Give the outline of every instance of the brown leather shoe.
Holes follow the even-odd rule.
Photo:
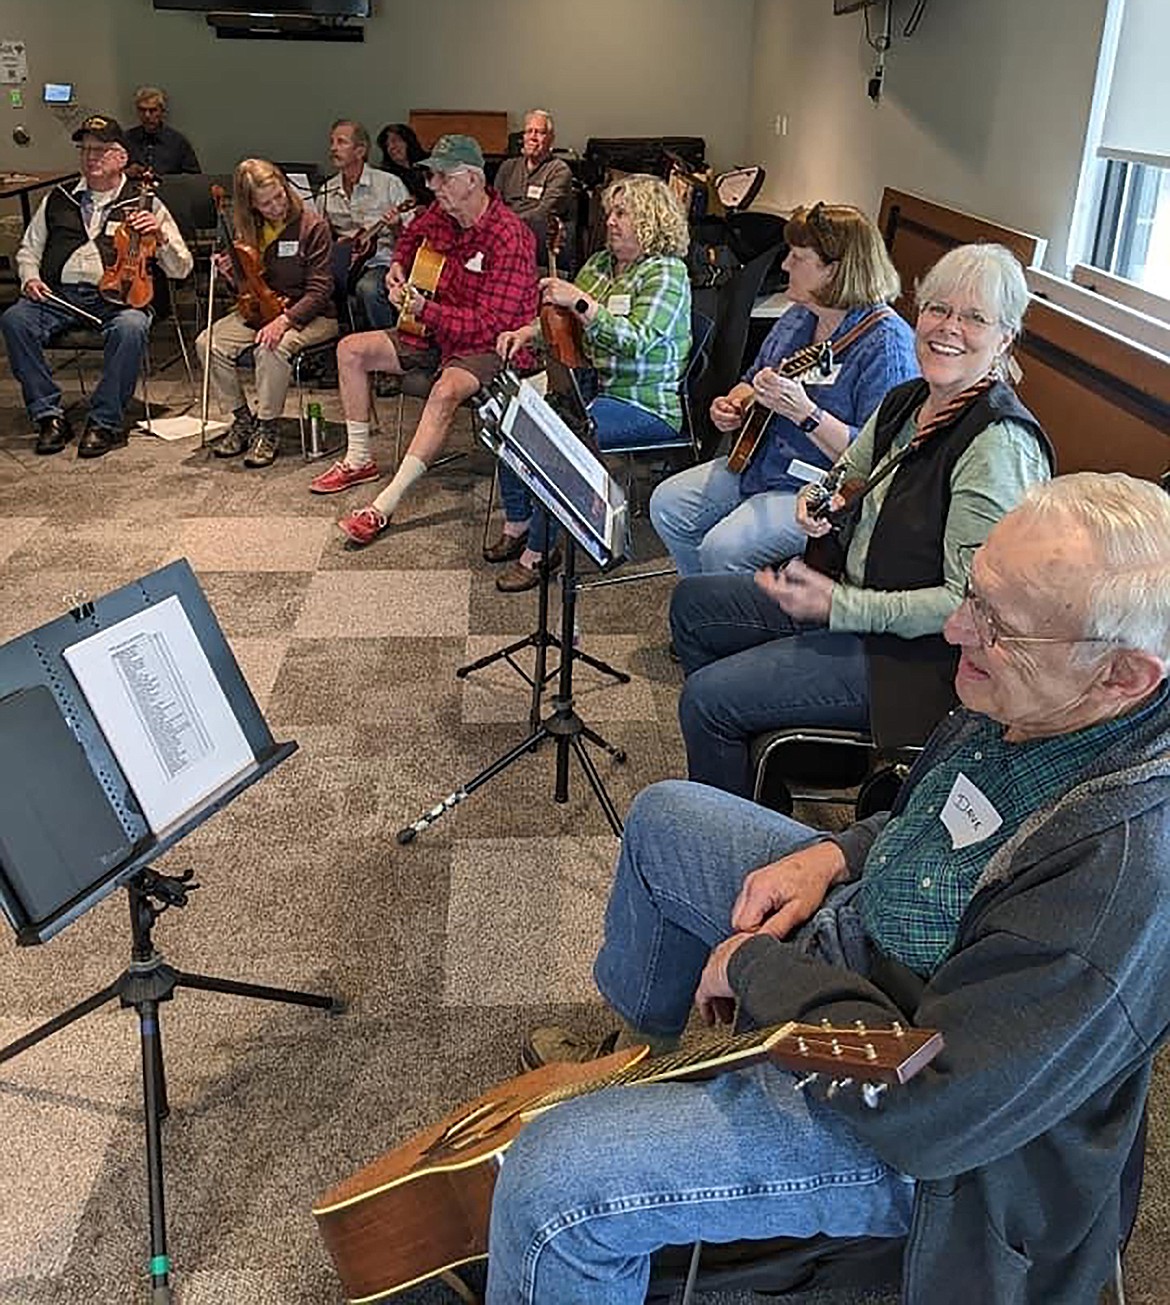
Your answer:
[[[527,567],[517,558],[496,579],[496,590],[507,593],[523,592],[536,587],[540,582],[539,567]],[[562,560],[560,548],[556,546],[548,557],[548,563],[550,574],[559,569]]]
[[[101,457],[113,449],[123,447],[128,443],[128,434],[126,430],[113,431],[95,424],[87,424],[78,443],[77,458],[88,459]]]
[[[512,560],[521,556],[527,543],[528,535],[527,529],[522,535],[512,537],[503,531],[495,542],[483,548],[483,558],[490,563],[498,563]]]

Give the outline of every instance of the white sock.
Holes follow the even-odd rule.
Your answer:
[[[374,500],[373,506],[388,518],[392,515],[403,495],[427,470],[427,465],[414,455],[406,453],[390,484]]]
[[[345,424],[347,437],[347,449],[344,461],[347,466],[354,469],[361,467],[372,461],[372,455],[370,435],[370,422],[354,421],[347,420]]]

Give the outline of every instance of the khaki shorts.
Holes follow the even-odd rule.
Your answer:
[[[454,355],[443,362],[438,346],[407,333],[401,333],[395,328],[388,328],[386,332],[394,347],[400,363],[404,370],[421,370],[438,373],[450,367],[457,367],[473,375],[482,387],[491,382],[504,364],[496,352]]]

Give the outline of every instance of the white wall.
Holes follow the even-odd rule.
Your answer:
[[[44,80],[75,78],[84,101],[133,122],[132,91],[140,83],[160,83],[171,95],[173,123],[189,135],[209,171],[227,171],[245,154],[324,161],[329,122],[342,115],[355,116],[373,130],[386,121],[406,119],[410,108],[507,110],[518,126],[524,110],[537,103],[557,115],[559,143],[580,148],[589,135],[705,135],[710,157],[723,167],[746,157],[754,0],[405,0],[377,0],[362,45],[217,40],[201,14],[155,12],[149,0],[1,0],[0,39],[25,38],[30,48],[30,99]],[[66,162],[73,157],[64,127],[40,110],[26,115],[37,139],[27,151],[16,150],[7,127],[0,127],[0,167]]]
[[[769,170],[762,201],[783,208],[820,198],[854,203],[876,215],[883,187],[891,185],[1048,238],[1047,266],[1062,272],[1107,0],[929,0],[919,31],[911,38],[894,37],[881,104],[873,106],[865,92],[874,57],[863,41],[862,15],[833,16],[831,0],[757,0],[750,136],[752,151]],[[772,127],[777,114],[788,114],[789,136],[777,138]],[[905,21],[911,0],[895,0],[895,20]]]

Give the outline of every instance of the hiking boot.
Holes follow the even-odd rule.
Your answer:
[[[614,1029],[600,1040],[587,1038],[561,1026],[544,1026],[532,1029],[525,1037],[520,1050],[520,1063],[523,1070],[531,1071],[552,1063],[582,1063],[608,1055],[615,1050],[620,1030]]]

